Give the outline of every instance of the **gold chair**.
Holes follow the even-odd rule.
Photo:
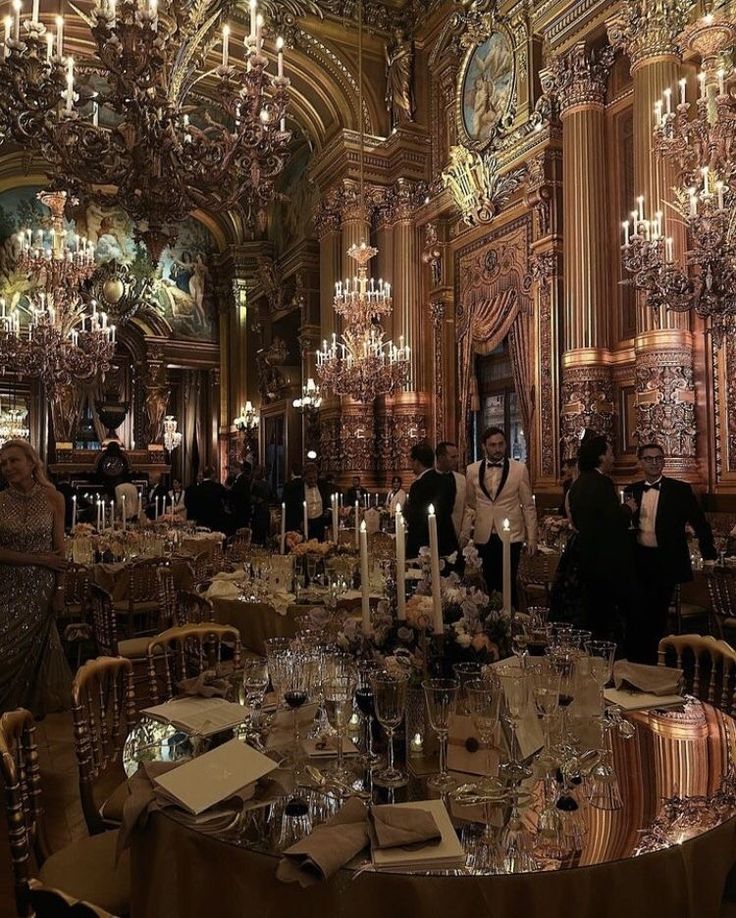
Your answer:
[[[80,665],[84,645],[93,639],[93,630],[89,620],[90,588],[91,578],[90,569],[85,565],[74,563],[69,563],[65,571],[64,586],[64,609],[57,622],[65,649],[76,645],[76,667]]]
[[[684,671],[687,691],[701,700],[714,705],[732,716],[736,713],[736,651],[729,644],[712,636],[690,635],[670,635],[660,640],[658,648],[658,665],[663,666],[673,665]]]
[[[123,808],[128,791],[122,764],[122,750],[127,736],[136,719],[136,710],[133,677],[133,666],[130,660],[120,657],[101,657],[86,662],[75,675],[72,686],[72,710],[74,725],[74,742],[79,772],[80,793],[82,808],[90,834],[95,834],[121,825]]]
[[[736,635],[736,569],[728,567],[719,567],[715,566],[706,571],[706,577],[712,608],[712,622],[714,631],[720,639]]]
[[[5,788],[5,799],[17,912],[21,916],[33,916],[30,897],[31,877],[31,858],[35,855],[40,882],[45,886],[60,890],[72,898],[91,903],[116,916],[128,915],[130,898],[130,858],[125,851],[116,864],[117,830],[80,838],[58,851],[51,853],[46,839],[40,772],[33,717],[29,711],[21,708],[0,716],[0,770]]]
[[[160,567],[157,571],[157,575],[159,587],[159,599],[161,611],[161,617],[162,629],[173,626],[178,623],[178,593],[175,581],[174,573],[171,567]]]
[[[171,628],[151,640],[148,647],[149,692],[154,704],[174,697],[176,685],[184,679],[199,675],[207,669],[213,668],[223,661],[223,649],[232,649],[232,661],[235,669],[239,666],[241,654],[241,637],[236,627],[211,623],[204,623]],[[160,678],[156,665],[160,660],[162,664],[164,687],[164,698],[161,697]]]
[[[122,574],[126,582],[126,598],[114,603],[113,606],[116,616],[124,622],[124,631],[128,639],[141,635],[150,635],[158,633],[167,626],[162,617],[159,588],[158,570],[170,564],[169,560],[160,558],[147,558],[129,563]]]
[[[521,555],[517,574],[520,611],[525,611],[532,606],[549,606],[551,590],[559,561],[558,553],[537,552],[533,557],[525,551]]]
[[[213,604],[205,597],[195,592],[180,590],[177,595],[177,603],[178,615],[175,623],[180,626],[191,624],[200,624],[214,620],[214,611]]]

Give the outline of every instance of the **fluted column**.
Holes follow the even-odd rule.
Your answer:
[[[335,283],[342,276],[342,263],[340,221],[340,215],[335,201],[331,198],[322,202],[315,216],[314,223],[319,245],[320,295],[320,319],[321,335],[323,339],[329,339],[335,330],[335,314],[333,306]]]
[[[413,222],[416,208],[416,193],[414,185],[400,178],[394,187],[393,252],[393,277],[389,279],[392,283],[393,297],[393,326],[394,338],[397,345],[402,337],[411,349],[410,374],[407,387],[408,391],[418,391],[426,388],[420,366],[424,364],[422,360],[421,314],[419,300],[421,260],[419,231]]]
[[[674,219],[666,203],[672,200],[672,189],[676,184],[676,173],[653,148],[653,123],[655,106],[666,89],[672,89],[672,106],[679,101],[680,60],[676,45],[677,37],[686,24],[690,4],[684,0],[645,0],[643,4],[622,6],[618,15],[607,23],[611,42],[629,55],[634,89],[634,173],[636,193],[643,196],[647,215],[662,211],[665,222],[665,235],[673,237],[676,260],[683,260],[686,244],[684,226]],[[639,442],[659,441],[665,452],[669,473],[697,481],[695,402],[692,336],[690,332],[690,314],[660,309],[657,314],[640,294],[637,305],[637,335],[635,341],[636,377],[636,417]]]
[[[609,337],[608,240],[606,196],[607,181],[604,106],[607,78],[613,55],[612,48],[590,53],[581,41],[557,62],[557,79],[563,128],[563,160],[565,167],[563,194],[564,245],[564,288],[561,432],[566,455],[573,455],[577,447],[577,436],[582,427],[592,427],[609,436],[613,434],[613,387],[610,366]]]

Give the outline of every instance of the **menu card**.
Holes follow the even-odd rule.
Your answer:
[[[378,869],[395,870],[410,869],[414,870],[447,869],[464,866],[466,859],[463,849],[445,806],[441,799],[431,800],[414,801],[395,805],[396,809],[422,809],[432,814],[441,836],[440,842],[432,842],[421,848],[403,847],[376,849],[372,850],[373,865]]]
[[[163,704],[144,709],[142,713],[156,720],[168,723],[190,734],[195,734],[206,737],[237,726],[243,722],[248,715],[248,710],[239,704],[228,702],[221,698],[206,698],[194,696],[175,699]]]
[[[234,795],[239,791],[277,768],[277,763],[251,747],[234,739],[154,779],[154,783],[171,799],[194,815],[198,815],[210,807]]]

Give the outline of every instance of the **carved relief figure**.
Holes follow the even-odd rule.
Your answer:
[[[267,403],[279,400],[288,386],[288,382],[279,368],[284,365],[288,357],[288,348],[283,338],[275,337],[270,347],[260,349],[256,355],[259,389],[262,401]]]
[[[144,421],[144,435],[146,444],[152,444],[157,442],[162,434],[164,418],[166,414],[170,392],[166,377],[166,368],[163,363],[155,362],[149,362],[147,375],[145,381],[145,389],[146,395],[144,405],[145,416]]]
[[[392,128],[414,120],[415,106],[413,87],[414,52],[412,40],[407,37],[402,28],[398,27],[394,29],[394,42],[385,47],[386,63],[386,107],[390,114]]]

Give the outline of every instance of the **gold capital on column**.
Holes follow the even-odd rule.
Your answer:
[[[657,60],[679,60],[678,47],[678,37],[687,24],[688,15],[693,5],[692,0],[643,0],[637,3],[622,3],[617,13],[606,22],[609,42],[615,49],[624,51],[630,59],[632,74],[646,62]]]
[[[615,54],[614,49],[609,46],[593,51],[588,50],[586,43],[581,41],[577,43],[565,54],[556,59],[552,68],[562,116],[574,108],[580,106],[588,107],[595,106],[604,107],[608,76]]]

